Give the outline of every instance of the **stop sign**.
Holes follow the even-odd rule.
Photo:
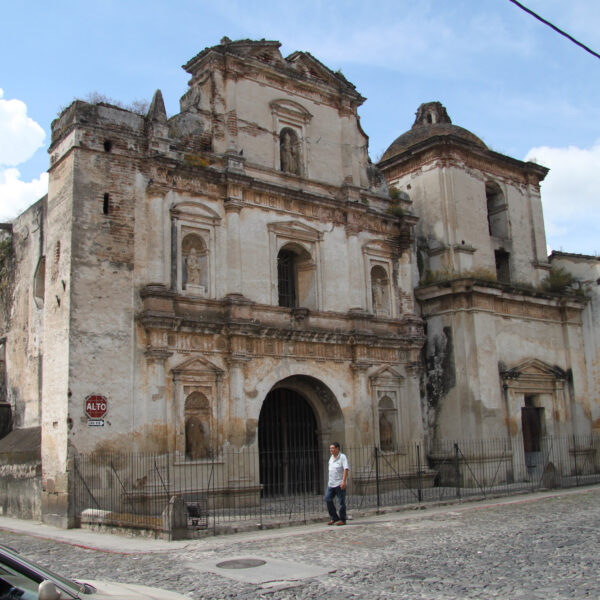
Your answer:
[[[88,396],[85,400],[85,412],[87,416],[91,419],[102,419],[105,415],[107,411],[107,400],[104,396],[100,395],[93,394]]]

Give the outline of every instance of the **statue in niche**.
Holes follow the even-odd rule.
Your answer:
[[[186,259],[186,267],[187,283],[194,285],[201,285],[201,266],[197,251],[193,246],[189,252]]]
[[[204,458],[207,454],[207,452],[204,429],[200,417],[197,415],[191,415],[186,418],[185,425],[185,453],[187,457],[193,460]]]
[[[375,278],[372,284],[372,289],[373,303],[375,310],[382,311],[387,309],[385,302],[385,286],[382,279],[378,277],[379,278]]]
[[[290,131],[284,130],[280,143],[281,161],[281,167],[282,171],[299,175],[299,170],[298,149],[295,140]]]
[[[394,443],[393,434],[393,427],[386,412],[380,412],[379,421],[380,445],[381,449],[385,451],[389,451],[393,450]]]

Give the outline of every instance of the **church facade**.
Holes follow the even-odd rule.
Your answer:
[[[179,114],[167,119],[161,95],[158,91],[146,117],[109,105],[74,102],[52,125],[49,196],[18,219],[11,230],[19,273],[5,346],[7,402],[16,407],[14,428],[42,426],[42,512],[46,520],[66,524],[69,500],[69,461],[73,453],[99,453],[108,451],[177,453],[184,462],[210,460],[225,447],[293,448],[320,451],[325,460],[332,439],[348,447],[380,443],[380,430],[386,445],[424,439],[419,388],[419,356],[424,340],[421,319],[416,315],[412,291],[414,217],[389,210],[393,203],[381,174],[370,164],[356,109],[364,100],[350,83],[305,52],[282,58],[278,42],[227,41],[205,50],[184,65],[191,77]],[[219,482],[226,487],[239,485],[239,480]]]
[[[539,289],[551,269],[547,256],[539,186],[547,169],[492,152],[474,134],[453,125],[440,103],[421,105],[414,127],[392,144],[377,167],[371,164],[357,109],[364,100],[351,83],[304,51],[282,57],[278,42],[223,39],[219,45],[205,49],[183,66],[191,77],[178,114],[168,118],[159,91],[145,116],[109,104],[74,101],[52,125],[49,194],[0,231],[3,286],[0,342],[1,406],[11,418],[9,440],[40,428],[42,468],[38,501],[31,502],[30,512],[60,526],[72,525],[72,459],[78,454],[161,452],[175,457],[174,469],[211,463],[221,490],[268,485],[244,468],[218,470],[224,449],[250,449],[271,452],[295,449],[326,459],[331,440],[349,447],[373,446],[392,453],[403,445],[458,439],[515,438],[531,428],[550,435],[592,432],[600,416],[596,383],[588,376],[589,342],[584,336],[586,298],[572,293],[552,294]]]

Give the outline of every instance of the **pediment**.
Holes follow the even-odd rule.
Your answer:
[[[296,51],[284,59],[295,68],[300,73],[309,79],[330,85],[338,90],[342,88],[345,92],[349,92],[359,97],[354,85],[349,82],[341,73],[335,73],[310,54],[306,52]]]
[[[300,104],[294,101],[286,99],[278,99],[270,102],[270,107],[273,112],[280,116],[284,116],[303,123],[308,123],[312,118],[312,114],[304,107]]]
[[[388,258],[393,251],[393,247],[388,243],[384,241],[374,240],[365,243],[362,247],[364,252],[370,255],[375,256],[379,256]]]
[[[387,382],[397,384],[401,382],[405,379],[404,375],[396,368],[389,365],[384,365],[372,372],[369,376],[371,380],[380,384]]]
[[[557,366],[553,366],[538,359],[529,359],[501,372],[502,379],[518,379],[524,377],[532,378],[533,377],[540,378],[565,379],[567,375],[564,370]]]
[[[171,214],[175,216],[184,217],[189,217],[198,220],[210,221],[214,223],[218,222],[222,219],[219,214],[211,208],[202,203],[191,200],[186,200],[173,205],[171,209]]]
[[[298,240],[315,242],[321,239],[322,233],[316,229],[305,224],[295,221],[288,221],[284,222],[269,223],[268,227],[269,231],[276,234],[277,236],[284,237],[291,240]]]
[[[187,360],[172,369],[171,371],[174,376],[182,376],[191,375],[196,376],[209,374],[213,376],[222,375],[224,371],[209,361],[201,357],[196,357]]]

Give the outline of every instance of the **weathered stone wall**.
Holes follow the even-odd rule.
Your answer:
[[[40,426],[40,414],[43,322],[44,304],[46,300],[45,287],[45,204],[42,199],[14,221],[10,238],[12,250],[12,272],[6,281],[7,289],[3,291],[9,301],[4,330],[5,337],[3,357],[6,376],[4,384],[6,401],[11,405],[13,426],[18,428]]]
[[[566,435],[590,432],[592,408],[595,403],[590,396],[587,384],[581,315],[584,303],[578,300],[500,293],[495,288],[487,289],[483,282],[476,285],[466,279],[452,283],[452,291],[434,286],[417,291],[427,322],[428,341],[426,346],[427,368],[426,390],[429,409],[429,422],[434,439],[500,438],[521,434],[520,410],[524,403],[524,394],[539,394],[541,406],[545,409],[547,435]],[[507,379],[502,374],[512,369],[516,372]],[[523,372],[527,381],[519,384]]]
[[[0,508],[2,515],[17,518],[39,520],[41,516],[41,496],[42,488],[41,465],[39,459],[29,460],[18,455],[10,457],[0,456]]]
[[[41,515],[42,470],[40,450],[40,427],[16,429],[0,441],[0,511],[2,515],[26,519],[39,519]]]
[[[458,152],[442,167],[438,161],[432,160],[401,175],[391,175],[389,185],[409,194],[419,221],[416,234],[424,241],[430,256],[427,267],[432,271],[448,271],[458,273],[466,273],[472,271],[488,272],[495,277],[496,269],[494,251],[501,248],[510,254],[511,281],[539,285],[547,273],[547,268],[539,268],[538,264],[547,264],[544,228],[539,187],[526,179],[517,170],[495,169],[477,171]],[[505,239],[495,239],[489,234],[485,184],[490,181],[497,183],[502,191],[507,208],[509,237]]]
[[[67,526],[68,502],[68,478],[67,474],[68,448],[67,436],[71,424],[68,408],[70,393],[69,370],[70,357],[72,272],[71,267],[73,224],[73,182],[77,167],[77,157],[72,148],[77,142],[77,131],[71,129],[57,148],[52,148],[46,226],[47,267],[46,272],[46,301],[44,307],[44,328],[43,345],[46,350],[43,366],[42,421],[42,452],[43,476],[42,510],[45,520],[56,525]]]
[[[600,275],[600,261],[598,257],[558,252],[553,252],[550,257],[551,265],[566,269],[575,279],[580,290],[588,300],[582,316],[585,354],[585,376],[587,380],[590,397],[590,414],[594,430],[598,430],[600,426]]]

